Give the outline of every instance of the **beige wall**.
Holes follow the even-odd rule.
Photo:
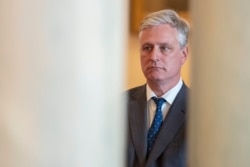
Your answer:
[[[235,1],[219,0],[193,0],[191,6],[191,14],[193,23],[192,44],[193,65],[192,66],[192,90],[190,95],[188,129],[189,163],[189,167],[250,167],[250,158],[249,160],[250,150],[250,92],[249,88],[250,82],[249,67],[250,58],[249,54],[250,34],[250,24],[249,20],[250,12],[249,8],[250,4],[250,0],[239,0]]]

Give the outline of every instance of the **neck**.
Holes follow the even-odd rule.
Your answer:
[[[161,97],[163,95],[175,86],[179,81],[179,79],[177,80],[164,82],[160,81],[149,81],[148,79],[147,83],[152,90],[156,95],[157,97]]]

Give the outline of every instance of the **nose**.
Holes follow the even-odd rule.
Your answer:
[[[160,53],[159,49],[158,49],[154,47],[150,53],[150,59],[153,61],[158,61],[159,59]]]

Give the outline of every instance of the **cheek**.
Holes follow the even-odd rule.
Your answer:
[[[147,57],[143,56],[140,57],[141,65],[145,65],[146,64],[148,60],[147,61]]]
[[[174,61],[173,59],[173,63],[177,65],[177,66],[181,65],[180,66],[184,64],[186,60],[186,57],[182,54],[176,54],[174,58],[173,56]]]
[[[145,62],[144,58],[140,57],[140,62],[142,71],[145,67]]]
[[[164,62],[167,68],[173,69],[177,69],[181,67],[184,62],[183,61],[181,58],[173,58],[171,59],[165,60],[165,62]]]

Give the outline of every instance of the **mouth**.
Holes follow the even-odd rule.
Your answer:
[[[159,67],[148,67],[148,70],[160,70],[158,69],[162,70],[165,68]]]
[[[161,67],[148,67],[147,70],[149,72],[159,72],[165,69]]]

